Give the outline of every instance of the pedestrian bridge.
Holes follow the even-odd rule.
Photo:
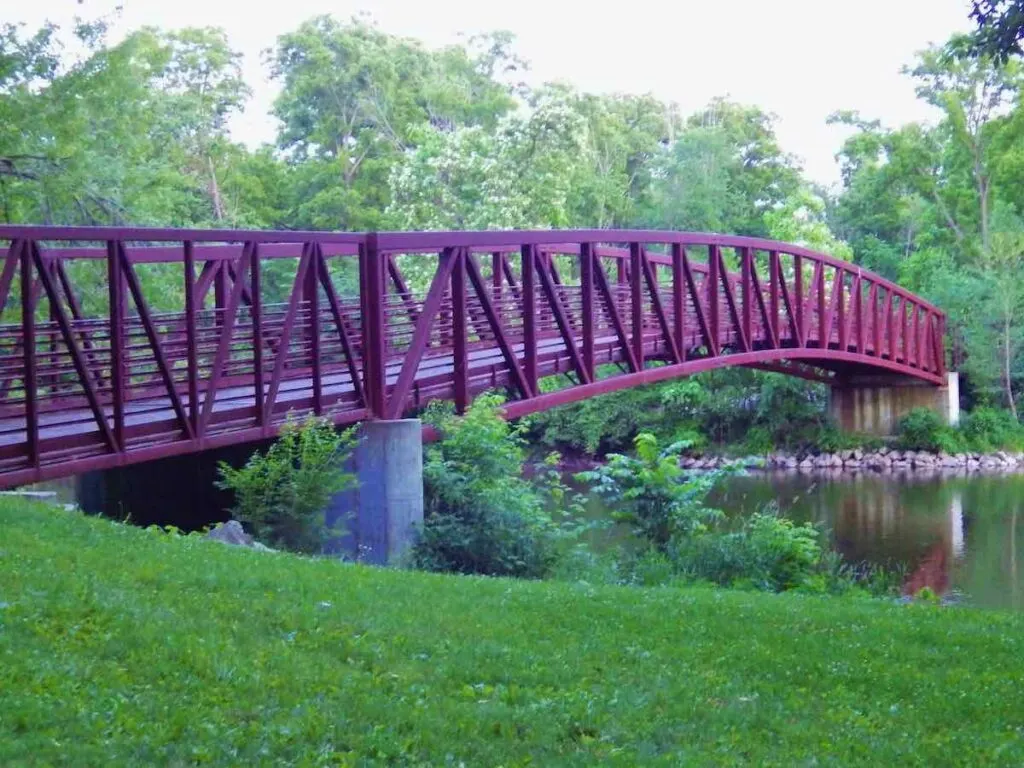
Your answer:
[[[758,367],[850,387],[903,384],[927,391],[945,385],[944,314],[930,303],[855,265],[793,245],[760,239],[685,232],[611,230],[357,233],[26,226],[0,228],[0,488],[273,437],[289,415],[321,414],[338,424],[400,418],[439,398],[463,408],[483,390],[508,392],[507,416],[521,416],[615,390],[727,366]],[[564,375],[565,387],[545,392],[541,378]]]

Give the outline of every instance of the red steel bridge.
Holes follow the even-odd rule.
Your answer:
[[[507,416],[520,416],[611,391],[724,366],[757,367],[836,383],[856,374],[880,372],[939,386],[944,382],[944,314],[934,306],[865,269],[797,246],[746,237],[659,231],[535,231],[352,233],[29,226],[0,226],[0,488],[272,437],[290,415],[322,414],[338,424],[402,417],[434,399],[451,399],[460,410],[486,389],[508,392]],[[539,380],[559,374],[565,387],[546,392]]]

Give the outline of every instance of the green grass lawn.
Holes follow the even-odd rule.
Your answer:
[[[865,601],[675,588],[640,589],[443,576],[362,567],[237,549],[199,539],[174,537],[15,501],[0,500],[0,765],[260,764],[536,766],[612,764],[963,765],[1024,764],[1024,618],[1010,614]]]

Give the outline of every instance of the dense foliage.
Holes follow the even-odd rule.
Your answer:
[[[607,499],[613,511],[614,518],[629,525],[635,534],[662,552],[674,541],[704,532],[721,513],[706,506],[703,500],[719,478],[718,474],[685,473],[680,467],[679,454],[685,444],[677,443],[662,449],[651,433],[640,433],[635,440],[635,456],[614,453],[607,457],[607,462],[596,469],[579,473],[578,478],[591,484],[591,491]]]
[[[969,452],[981,453],[1002,450],[1018,451],[1024,449],[1024,428],[1009,411],[980,407],[962,417],[960,425],[953,427],[946,425],[938,414],[928,408],[915,408],[898,423],[898,446],[910,450],[954,453]]]
[[[810,524],[797,525],[768,508],[738,520],[730,520],[708,504],[708,494],[729,470],[697,473],[684,471],[678,463],[682,443],[661,448],[653,434],[642,433],[635,438],[636,456],[610,454],[606,463],[593,470],[579,473],[577,478],[590,484],[591,490],[609,501],[614,519],[628,524],[641,546],[636,552],[620,551],[609,579],[620,583],[653,584],[705,581],[725,586],[742,586],[778,592],[794,589],[816,592],[842,593],[865,588],[873,594],[892,594],[898,586],[895,576],[884,569],[847,564],[822,546],[822,532]]]
[[[1005,59],[1010,56],[1017,56],[1022,53],[1020,43],[1024,35],[1024,0],[972,0],[971,18],[976,21],[978,26],[973,43],[976,52],[998,59]]]
[[[1016,415],[1019,382],[1024,374],[1024,296],[1018,276],[1024,264],[1024,227],[1021,220],[1024,202],[1019,181],[1024,145],[1024,111],[1021,106],[1024,72],[1019,61],[973,55],[969,39],[956,36],[945,45],[923,50],[905,73],[914,81],[918,97],[933,107],[940,119],[933,125],[915,124],[893,127],[854,113],[837,113],[833,119],[854,129],[839,153],[844,183],[829,215],[834,232],[852,245],[855,260],[932,299],[948,313],[954,364],[965,375],[964,391],[970,401],[1003,406]]]
[[[255,536],[272,546],[298,552],[319,553],[329,537],[342,534],[345,520],[329,528],[325,524],[325,511],[331,498],[355,483],[355,476],[344,469],[355,439],[353,430],[338,432],[329,421],[311,418],[301,424],[289,422],[282,428],[280,437],[264,452],[255,452],[243,467],[237,469],[224,462],[220,463],[218,487],[234,492],[235,500],[231,510],[233,517],[247,524]]]
[[[685,442],[688,451],[700,451],[709,446],[760,455],[776,450],[829,446],[836,441],[836,432],[826,418],[827,392],[824,386],[780,374],[738,369],[721,369],[684,379],[653,384],[596,397],[529,417],[529,433],[534,440],[563,451],[595,455],[628,450],[639,433],[651,432],[663,443]],[[543,385],[549,389],[562,385],[556,380],[546,380]]]
[[[502,398],[491,395],[478,398],[463,417],[456,417],[448,408],[432,408],[426,418],[441,434],[441,439],[427,449],[424,466],[425,520],[412,556],[413,565],[430,570],[537,578],[549,575],[570,529],[559,521],[568,513],[566,493],[555,472],[544,472],[533,481],[524,477],[525,449],[517,428],[502,419],[498,411]]]

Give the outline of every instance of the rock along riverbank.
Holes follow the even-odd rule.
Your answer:
[[[824,471],[876,472],[880,473],[918,471],[932,473],[936,472],[967,473],[1024,471],[1024,453],[997,452],[984,454],[974,453],[949,454],[920,451],[904,451],[885,447],[876,451],[846,450],[833,453],[806,454],[772,453],[765,456],[728,457],[716,456],[682,458],[681,464],[685,469],[706,470],[738,465],[747,469],[765,469],[813,472]]]

